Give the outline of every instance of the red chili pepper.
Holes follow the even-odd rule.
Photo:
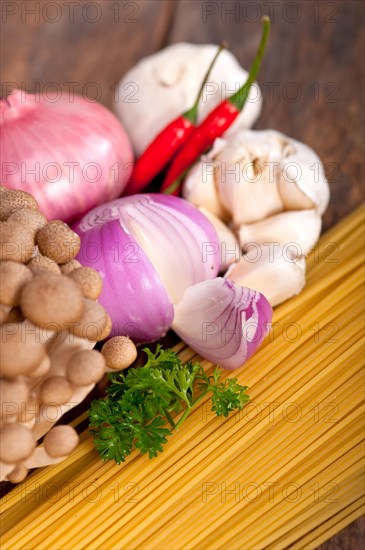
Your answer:
[[[270,19],[265,15],[262,20],[263,22],[263,31],[260,45],[254,60],[251,66],[248,78],[245,84],[234,94],[226,100],[220,103],[205,119],[201,124],[190,133],[189,139],[176,155],[169,168],[161,188],[161,192],[178,195],[182,181],[188,168],[212,145],[215,139],[221,136],[230,127],[241,111],[248,97],[251,87],[257,76],[269,34],[270,26]]]
[[[126,190],[124,194],[134,194],[139,192],[166,166],[181,147],[188,139],[195,127],[197,120],[197,112],[200,99],[205,85],[218,56],[225,46],[221,45],[218,49],[213,59],[208,68],[198,93],[195,103],[188,111],[181,115],[166,126],[156,137],[140,157],[135,165],[134,169]]]

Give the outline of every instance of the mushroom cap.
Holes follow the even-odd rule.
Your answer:
[[[0,375],[11,378],[24,374],[28,374],[31,370],[37,367],[44,359],[46,355],[45,343],[37,328],[27,321],[19,323],[8,323],[1,326],[0,331],[1,344],[0,349]]]
[[[40,229],[37,234],[36,239],[39,250],[44,255],[52,259],[59,264],[64,264],[69,262],[76,256],[80,248],[80,237],[65,223],[59,220],[55,220],[47,224]]]
[[[4,424],[0,430],[0,460],[6,463],[15,464],[24,460],[32,454],[36,444],[32,432],[24,426],[20,424],[10,423],[12,424]]]
[[[84,298],[84,310],[81,318],[75,323],[70,326],[70,331],[76,336],[93,341],[99,341],[104,332],[105,327],[107,323],[107,315],[105,310],[98,302]]]
[[[101,277],[97,271],[92,268],[88,267],[81,267],[74,270],[68,276],[77,283],[83,293],[84,297],[92,300],[96,300],[99,296],[102,290],[102,286],[103,282]]]
[[[9,421],[10,417],[18,416],[20,414],[22,405],[26,404],[28,397],[28,388],[25,383],[17,379],[13,379],[0,378],[0,395],[1,415],[4,421]]]
[[[109,335],[112,329],[112,320],[108,313],[106,313],[107,321],[104,329],[100,336],[99,340],[97,341],[101,341],[107,338]]]
[[[11,473],[7,475],[7,479],[12,483],[17,484],[15,483],[19,483],[22,481],[26,478],[28,473],[28,469],[22,464],[18,464],[11,472]]]
[[[34,252],[34,236],[32,231],[28,227],[23,224],[19,224],[13,221],[9,220],[0,223],[0,260],[10,260],[15,262],[26,263],[32,256]]]
[[[8,219],[16,223],[21,223],[27,225],[31,229],[34,234],[42,227],[47,224],[47,220],[45,216],[38,210],[33,209],[29,208],[21,208],[13,212]]]
[[[109,339],[104,345],[101,352],[105,359],[107,367],[114,370],[122,370],[130,366],[134,362],[137,357],[137,350],[135,345],[129,337],[125,336],[119,336]]]
[[[9,218],[10,215],[16,210],[25,208],[35,210],[40,210],[37,203],[33,196],[28,193],[23,191],[10,189],[2,188],[0,210],[0,220],[3,221]]]
[[[77,260],[76,259],[72,259],[72,260],[64,264],[62,264],[59,266],[62,273],[66,275],[67,275],[76,269],[79,269],[77,268],[81,267],[81,263]]]
[[[9,261],[2,261],[0,264],[0,303],[9,306],[17,306],[20,302],[20,294],[23,287],[32,277],[32,273],[29,268],[24,265],[17,262]]]
[[[33,274],[38,274],[42,272],[51,272],[59,274],[62,273],[57,263],[53,260],[41,254],[38,254],[30,260],[27,265]]]
[[[46,355],[41,363],[34,369],[27,374],[30,378],[40,378],[46,375],[50,371],[51,365],[51,358],[47,355]]]
[[[39,392],[40,401],[44,404],[52,404],[61,405],[67,402],[71,399],[73,391],[71,386],[66,378],[62,376],[52,376],[43,381],[41,386]]]
[[[67,372],[66,376],[71,383],[76,386],[86,386],[91,384],[95,384],[101,380],[105,372],[105,360],[102,354],[95,350],[81,350],[72,356],[67,365]]]
[[[84,307],[84,300],[80,290],[76,283],[64,275],[59,275],[49,272],[45,272],[34,276],[32,280],[25,285],[22,291],[20,304],[24,316],[30,320],[34,324],[44,328],[51,328],[52,324],[52,330],[62,331],[69,324],[79,321],[82,315]]]
[[[64,456],[70,454],[76,447],[78,445],[79,439],[77,432],[70,426],[66,425],[60,425],[56,426],[49,431],[45,437],[44,441],[44,445],[45,449],[49,456],[56,458]]]

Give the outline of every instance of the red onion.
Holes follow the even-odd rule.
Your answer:
[[[112,320],[112,331],[110,336],[128,334],[137,343],[153,341],[165,334],[171,325],[174,314],[173,306],[159,276],[146,255],[134,238],[122,226],[118,218],[96,226],[82,234],[82,247],[78,257],[81,263],[97,270],[103,278],[103,289],[98,301],[106,308]]]
[[[227,279],[217,278],[220,262],[218,237],[213,227],[204,215],[187,202],[174,196],[146,194],[126,197],[96,208],[87,214],[74,228],[81,237],[81,247],[78,258],[81,263],[97,269],[104,279],[103,291],[99,299],[111,316],[113,323],[112,334],[128,334],[137,343],[155,340],[162,336],[170,326],[195,350],[215,363],[229,369],[238,368],[250,357],[261,343],[268,330],[272,314],[271,306],[259,292],[242,287]]]
[[[272,310],[271,306],[265,297],[257,291],[237,285],[232,281],[222,278],[217,278],[213,280],[203,282],[187,289],[183,300],[175,308],[174,321],[172,327],[178,335],[196,351],[204,357],[224,368],[233,369],[240,367],[256,350],[261,344],[269,329],[272,316]]]
[[[1,156],[2,184],[7,187],[21,189],[32,194],[39,203],[40,208],[49,219],[59,218],[68,221],[80,216],[93,207],[120,195],[126,184],[131,170],[133,158],[130,143],[126,133],[117,118],[103,106],[97,103],[88,101],[81,96],[46,98],[16,90],[8,97],[0,100]]]
[[[188,287],[217,275],[220,263],[216,232],[205,216],[184,200],[176,197],[157,194],[127,196],[95,208],[73,227],[81,238],[81,248],[77,258],[83,264],[98,270],[103,278],[103,290],[99,300],[111,316],[113,324],[112,335],[127,334],[136,342],[153,341],[162,336],[171,325],[173,318],[173,303],[180,300]],[[211,243],[216,253],[203,255],[205,246]]]

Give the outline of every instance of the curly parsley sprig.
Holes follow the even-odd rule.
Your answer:
[[[136,448],[143,454],[148,453],[150,458],[156,457],[158,453],[163,451],[163,446],[173,431],[179,428],[195,406],[210,392],[213,410],[217,416],[228,416],[231,411],[242,409],[250,398],[246,393],[247,387],[239,385],[236,378],[221,380],[222,371],[217,367],[212,376],[208,376],[200,364],[192,361],[183,364],[175,352],[169,349],[164,350],[159,344],[154,354],[146,347],[147,361],[143,367],[129,369],[126,374],[118,373],[109,375],[110,385],[107,389],[107,397],[93,401],[89,411],[90,429],[93,435],[95,446],[103,460],[115,460],[119,465]]]

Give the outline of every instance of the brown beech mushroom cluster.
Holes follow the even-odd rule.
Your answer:
[[[75,258],[80,246],[79,237],[62,221],[47,221],[32,196],[22,191],[10,190],[0,187],[0,403],[0,479],[18,483],[26,477],[29,469],[60,462],[70,454],[78,444],[78,435],[72,427],[65,425],[54,425],[64,413],[81,402],[107,371],[125,369],[135,360],[137,354],[135,346],[128,337],[113,338],[105,344],[101,353],[92,349],[96,342],[106,339],[111,329],[111,318],[97,301],[102,289],[102,279],[95,270],[82,266]],[[45,435],[43,445],[37,442]]]

